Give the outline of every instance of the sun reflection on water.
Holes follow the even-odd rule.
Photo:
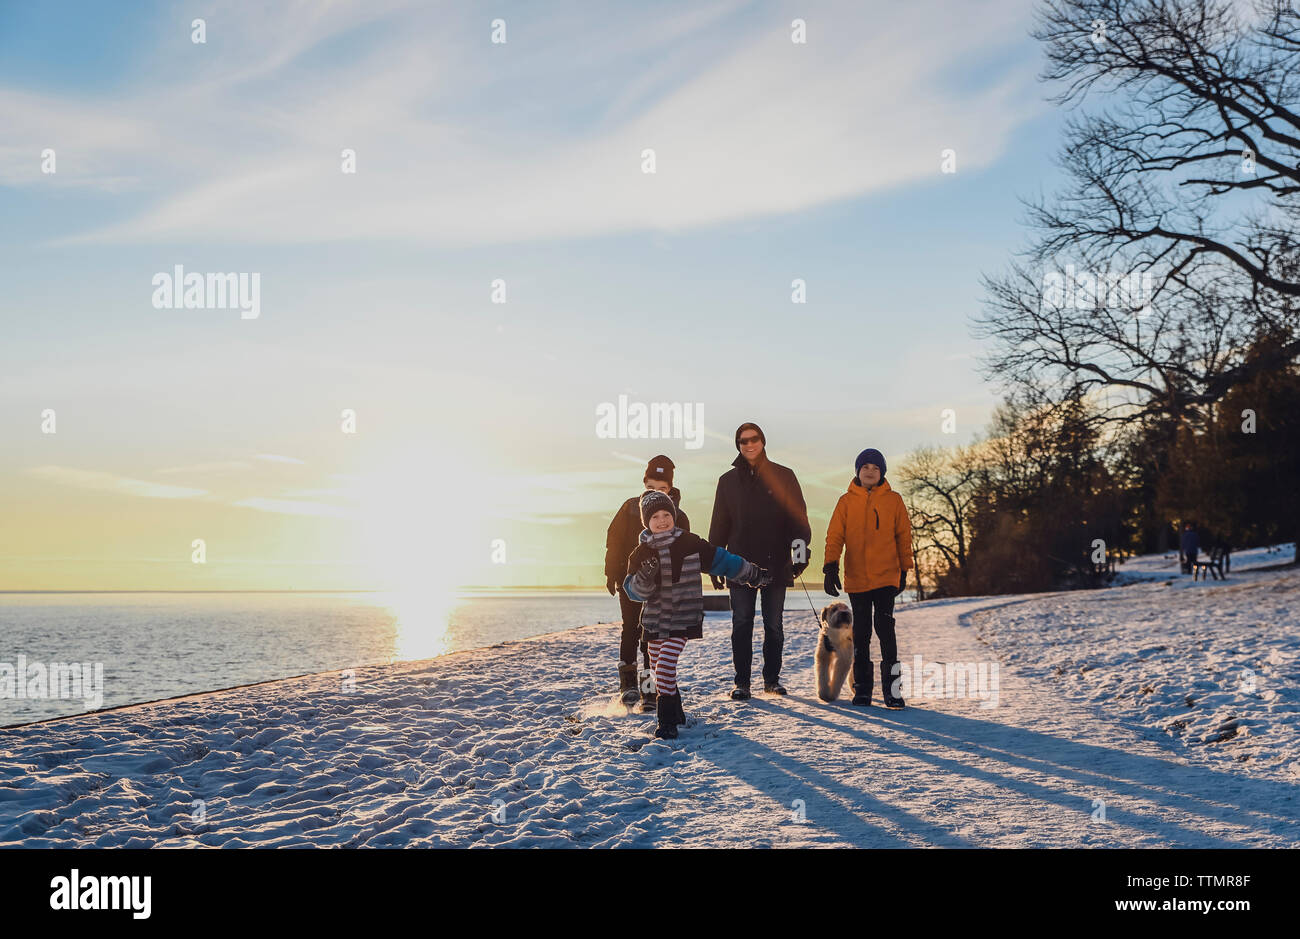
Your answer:
[[[451,589],[430,589],[421,591],[395,591],[382,594],[375,599],[393,614],[395,630],[390,661],[419,660],[438,656],[450,651],[451,643],[450,638],[451,614],[462,602]]]

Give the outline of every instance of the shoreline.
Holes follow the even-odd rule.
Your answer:
[[[615,625],[615,621],[568,627],[556,631],[508,640],[471,649],[457,650],[427,659],[408,659],[369,663],[344,668],[302,673],[240,684],[137,702],[133,702],[87,711],[12,724],[0,725],[0,732],[15,730],[40,725],[108,714],[134,708],[142,708],[161,704],[177,702],[283,682],[340,674],[346,671],[443,661],[455,656],[462,656],[504,647],[513,644],[530,642],[564,633]]]
[[[108,588],[104,589],[8,589],[0,590],[0,596],[9,595],[150,594],[308,594],[392,594],[399,591],[389,588],[296,589],[177,589],[143,588],[133,589]],[[512,594],[539,594],[544,595],[556,593],[590,594],[597,595],[607,593],[604,587],[563,586],[557,587],[530,586],[526,587],[470,587],[456,588],[454,596],[470,596]]]
[[[1292,736],[1289,726],[1256,724],[1228,742],[1185,748],[1151,724],[1140,728],[1062,685],[1035,649],[1007,634],[1018,622],[1040,641],[1042,615],[1059,624],[1049,642],[1098,666],[1106,649],[1051,611],[1090,599],[1078,591],[1039,596],[940,599],[899,610],[900,651],[906,664],[918,653],[931,662],[1001,662],[998,701],[992,708],[978,696],[916,692],[902,712],[817,699],[811,658],[819,635],[808,611],[789,610],[783,678],[791,693],[733,702],[729,619],[722,612],[706,616],[704,638],[687,644],[679,680],[690,721],[674,742],[653,739],[653,715],[629,712],[616,702],[611,654],[617,645],[618,623],[592,624],[421,660],[358,668],[354,683],[342,684],[333,670],[45,721],[39,731],[0,732],[0,845],[12,847],[814,847],[1296,847],[1300,821],[1294,781],[1271,778],[1263,765],[1235,763],[1233,754]],[[1151,583],[1110,593],[1098,608],[1134,645],[1166,641],[1167,615],[1135,618],[1130,613],[1171,607],[1195,617],[1208,595]],[[1216,608],[1230,603],[1245,616],[1277,586],[1300,579],[1272,573],[1214,590]],[[1172,693],[1204,676],[1182,658],[1181,670],[1165,671],[1171,706],[1187,711]],[[1106,825],[1092,817],[1097,800],[1111,807]],[[1296,643],[1292,637],[1268,647],[1289,655]],[[1120,669],[1132,668],[1128,654],[1112,661]]]
[[[17,730],[28,727],[117,712],[127,709],[179,701],[282,682],[338,674],[349,669],[373,668],[420,662],[432,662],[503,647],[513,643],[528,642],[573,631],[618,624],[612,620],[585,624],[467,649],[456,650],[429,659],[399,659],[289,675],[158,698],[10,724],[0,725],[0,731]],[[898,606],[899,612],[931,605],[991,600],[1001,598],[1018,602],[1116,590],[1171,579],[1176,581],[1185,576],[1175,571],[1136,570],[1161,562],[1175,563],[1170,557],[1162,555],[1142,556],[1145,562],[1129,569],[1119,568],[1117,582],[1094,588],[1074,588],[1028,594],[965,596],[903,601]],[[1246,563],[1234,568],[1233,573],[1248,574],[1267,574],[1296,568],[1292,561],[1258,564],[1260,548],[1242,550]],[[372,591],[66,591],[75,594],[100,593],[315,594],[320,593],[344,594],[376,592]],[[787,593],[786,613],[807,614],[812,612],[795,600],[803,598],[801,593]],[[705,590],[705,597],[724,601],[728,596],[727,592]],[[0,595],[28,593],[64,593],[64,591],[0,591]],[[830,602],[833,598],[818,595],[813,601]],[[551,593],[564,593],[568,588],[556,588]],[[590,591],[580,589],[568,592],[585,594]],[[518,588],[521,594],[533,588]],[[606,594],[602,589],[591,593]]]

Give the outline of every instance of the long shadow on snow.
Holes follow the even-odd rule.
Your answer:
[[[898,730],[935,744],[967,750],[973,760],[987,759],[1069,781],[1069,789],[1056,789],[942,756],[926,750],[850,729],[844,724],[783,708],[792,717],[865,740],[882,751],[927,762],[954,774],[985,781],[1036,799],[1089,815],[1096,791],[1106,789],[1218,821],[1237,821],[1272,831],[1289,828],[1300,832],[1300,815],[1292,799],[1296,787],[1270,781],[1258,781],[1109,748],[1075,742],[1031,730],[919,708],[896,711],[873,707],[870,712],[848,709],[835,711],[840,721],[853,721],[866,727],[878,727],[882,719]],[[1167,837],[1172,833],[1186,847],[1243,847],[1239,842],[1180,826],[1166,819],[1148,816],[1108,803],[1107,820]],[[1225,796],[1245,795],[1253,807],[1244,807]],[[996,746],[978,742],[992,733],[999,739]],[[1277,807],[1272,814],[1258,810],[1260,803]],[[763,701],[760,706],[776,707]]]
[[[750,784],[793,812],[792,804],[795,799],[803,799],[806,822],[789,821],[790,825],[814,825],[828,830],[860,847],[883,848],[906,848],[915,846],[890,829],[870,822],[865,816],[874,816],[892,821],[905,830],[922,834],[931,844],[948,847],[972,847],[968,842],[948,829],[915,816],[868,793],[850,787],[805,763],[743,735],[723,728],[713,732],[707,744],[696,751],[697,755]],[[755,699],[750,705],[772,709],[773,705]]]

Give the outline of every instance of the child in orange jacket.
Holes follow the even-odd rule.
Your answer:
[[[894,613],[895,597],[905,589],[907,571],[913,567],[910,521],[903,500],[885,479],[886,461],[878,450],[869,448],[860,453],[855,462],[855,476],[837,503],[827,530],[823,587],[830,596],[838,596],[841,588],[848,592],[853,615],[855,705],[870,706],[874,679],[869,649],[873,625],[880,643],[882,697],[887,708],[902,709],[905,701],[897,694],[898,660]],[[839,581],[839,561],[842,549],[845,556],[844,584]]]

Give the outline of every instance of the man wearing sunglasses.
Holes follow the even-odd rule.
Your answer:
[[[771,572],[770,584],[757,588],[728,581],[733,622],[732,637],[735,685],[730,697],[738,701],[750,698],[754,615],[760,592],[764,632],[762,648],[764,689],[767,693],[786,694],[779,681],[784,641],[782,616],[786,591],[809,564],[810,529],[805,502],[796,475],[788,468],[770,461],[765,454],[765,435],[756,424],[744,422],[734,435],[738,454],[732,469],[718,478],[708,542],[742,556]],[[714,588],[723,588],[722,578],[713,577]],[[792,549],[796,549],[798,561],[792,561]]]

